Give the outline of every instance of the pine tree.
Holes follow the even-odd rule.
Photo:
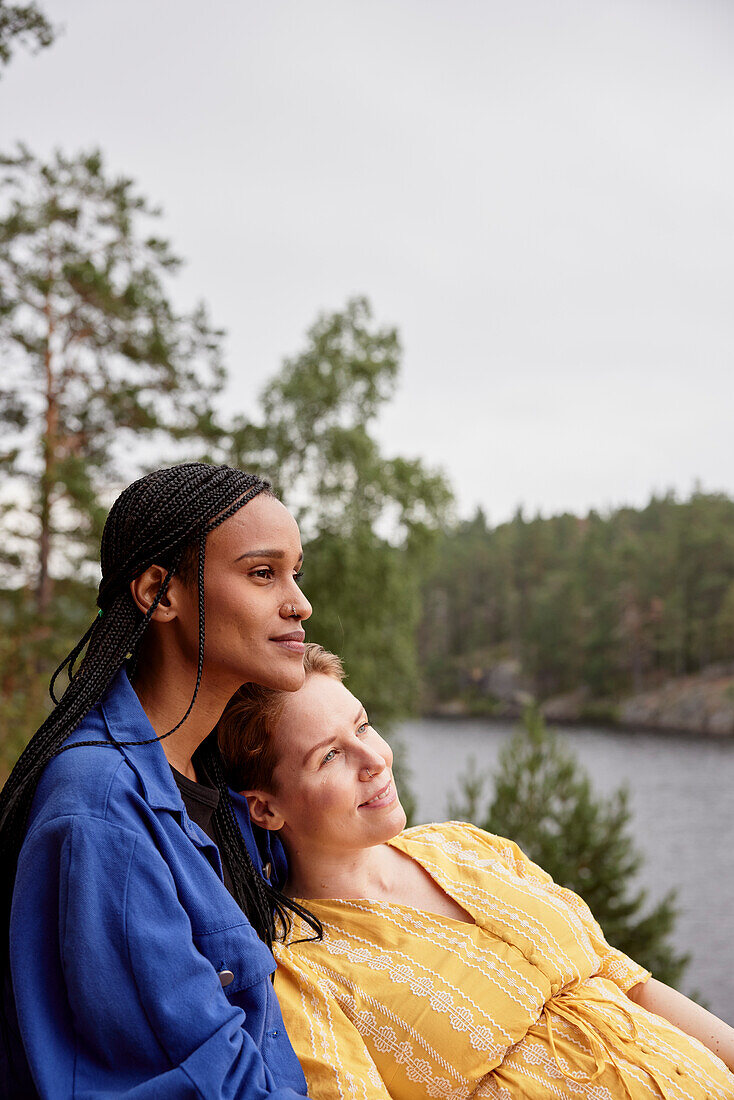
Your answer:
[[[530,858],[548,872],[558,884],[573,890],[586,901],[610,943],[653,972],[659,980],[676,985],[688,960],[675,952],[668,940],[676,915],[674,891],[643,915],[647,894],[633,882],[643,862],[630,834],[630,812],[625,788],[606,798],[595,795],[589,779],[572,754],[545,725],[538,710],[529,710],[522,726],[501,751],[489,808],[482,808],[487,783],[474,772],[463,780],[462,801],[451,806],[453,816],[472,821],[490,832],[515,840]]]
[[[166,277],[181,265],[166,241],[153,234],[149,223],[159,215],[135,189],[131,179],[108,176],[99,151],[68,158],[59,152],[46,164],[21,145],[16,155],[0,157],[4,172],[0,185],[0,344],[3,354],[0,412],[3,440],[0,469],[16,479],[15,512],[22,512],[21,522],[12,530],[5,512],[6,543],[32,543],[34,549],[36,609],[40,617],[48,612],[53,592],[52,554],[64,555],[73,570],[97,547],[103,513],[99,497],[133,438],[146,435],[160,446],[163,441],[208,437],[214,432],[211,399],[224,381],[219,358],[220,334],[211,328],[202,305],[189,314],[177,314],[167,296]]]

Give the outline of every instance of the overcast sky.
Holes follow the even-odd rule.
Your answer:
[[[19,52],[0,82],[0,138],[4,149],[21,137],[38,153],[102,145],[111,168],[134,176],[143,192],[165,209],[164,231],[188,262],[175,291],[181,305],[205,298],[217,323],[228,329],[229,406],[254,412],[257,394],[285,356],[297,352],[318,311],[340,308],[351,294],[367,294],[380,321],[398,326],[405,351],[400,389],[378,426],[386,452],[418,457],[448,472],[464,515],[480,503],[496,523],[519,506],[546,514],[645,502],[653,490],[688,493],[698,478],[706,489],[734,492],[734,7],[730,0],[225,0],[206,5],[190,0],[45,0],[41,6],[66,29],[54,47],[33,58]]]

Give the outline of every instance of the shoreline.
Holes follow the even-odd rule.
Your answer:
[[[548,725],[595,727],[612,731],[657,733],[664,736],[711,741],[734,741],[734,665],[713,665],[696,674],[667,680],[654,687],[619,698],[595,698],[583,687],[539,701],[516,681],[504,694],[489,694],[468,700],[459,697],[426,709],[419,715],[424,718],[459,719],[480,718],[487,721],[508,722],[521,721],[527,706],[537,706]]]
[[[638,723],[620,722],[595,717],[592,715],[573,718],[545,718],[546,724],[550,729],[583,729],[590,732],[609,733],[642,733],[659,735],[661,739],[667,738],[683,741],[698,741],[710,743],[734,743],[734,734],[719,734],[688,727],[673,727]],[[417,713],[405,720],[412,721],[455,721],[462,724],[479,721],[494,725],[521,724],[523,716],[522,712],[495,712],[444,710],[439,709]]]

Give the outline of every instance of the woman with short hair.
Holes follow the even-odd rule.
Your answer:
[[[431,824],[407,829],[391,771],[392,751],[370,724],[362,704],[345,688],[339,660],[313,644],[306,646],[304,686],[290,695],[250,685],[238,690],[219,723],[219,737],[231,784],[246,796],[253,822],[281,837],[288,859],[287,893],[309,909],[323,927],[320,937],[299,916],[285,942],[276,943],[276,988],[287,1026],[314,1100],[361,1097],[365,1100],[446,1100],[583,1097],[595,1100],[696,1100],[733,1098],[734,1035],[732,1028],[668,987],[609,944],[582,899],[557,885],[510,841],[463,823]]]

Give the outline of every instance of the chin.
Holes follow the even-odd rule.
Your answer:
[[[294,692],[303,687],[305,680],[305,672],[302,661],[290,660],[290,667],[278,668],[272,667],[268,670],[267,679],[263,676],[258,682],[263,686],[276,690]]]
[[[386,841],[392,839],[401,833],[405,828],[407,824],[407,816],[399,800],[391,816],[388,829],[386,830],[388,834],[385,838]]]

